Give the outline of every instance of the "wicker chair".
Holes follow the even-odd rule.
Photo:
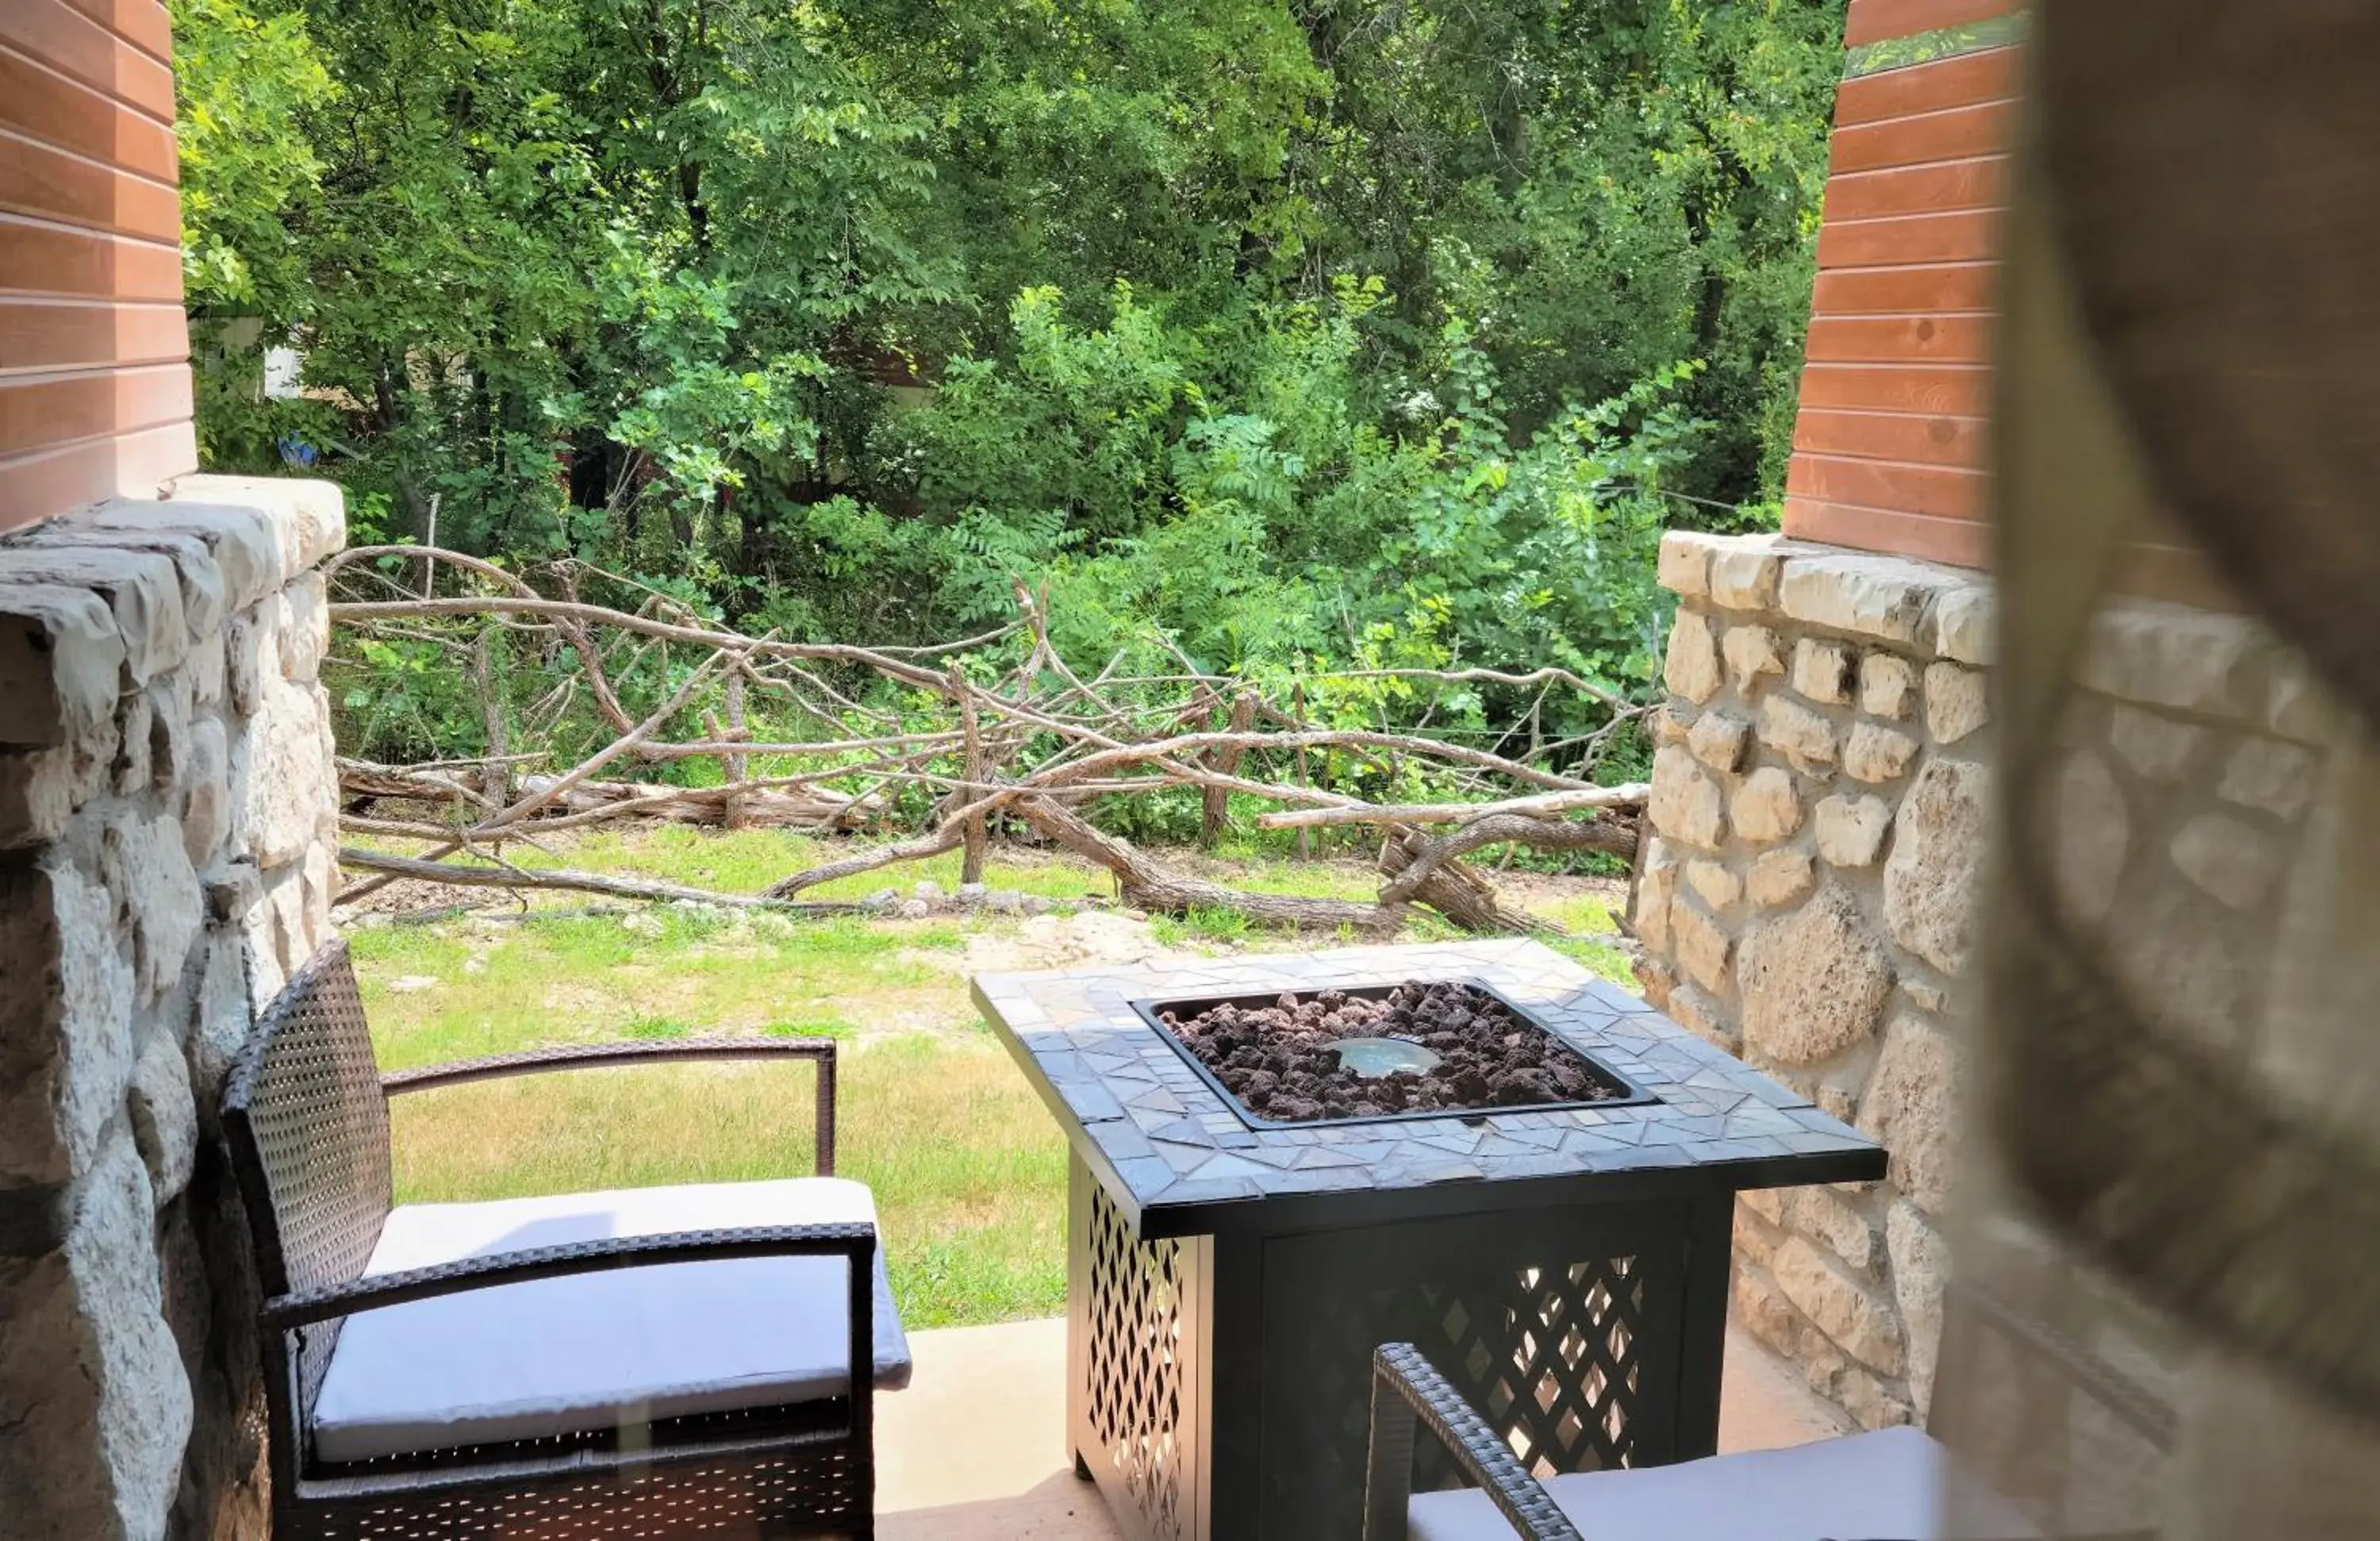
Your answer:
[[[378,1071],[346,950],[334,943],[304,967],[265,1013],[228,1082],[223,1121],[258,1266],[275,1535],[285,1538],[540,1537],[872,1535],[872,1390],[906,1384],[909,1357],[884,1279],[868,1190],[833,1177],[835,1047],[831,1041],[697,1039],[545,1050],[382,1076]],[[717,1058],[806,1059],[816,1065],[818,1177],[475,1203],[393,1207],[386,1097],[466,1082],[550,1070]],[[860,1365],[869,1365],[866,1394],[853,1394]]]
[[[1919,1541],[1953,1535],[2037,1541],[2042,1534],[2021,1510],[1950,1459],[1947,1450],[1921,1430],[1902,1426],[1780,1449],[1707,1457],[1670,1466],[1572,1474],[1540,1481],[1526,1471],[1503,1438],[1411,1344],[1391,1343],[1377,1350],[1363,1541],[1811,1541],[1812,1537],[1886,1537]],[[2156,1452],[2170,1451],[2176,1430],[2171,1408],[2129,1376],[2048,1327],[1975,1289],[1958,1294],[1969,1330],[1988,1330],[2021,1355],[2033,1355]],[[1426,1426],[1475,1488],[1415,1495],[1411,1492],[1415,1426]],[[2154,1541],[2154,1531],[2107,1532],[2101,1541]]]

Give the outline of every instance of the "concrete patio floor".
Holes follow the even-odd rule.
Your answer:
[[[909,1389],[877,1398],[878,1535],[883,1541],[1121,1541],[1094,1488],[1075,1476],[1063,1439],[1064,1323],[1055,1318],[1001,1326],[923,1331],[911,1336],[917,1368]],[[1843,1432],[1843,1421],[1756,1342],[1730,1328],[1721,1400],[1720,1449],[1738,1451],[1797,1444]]]

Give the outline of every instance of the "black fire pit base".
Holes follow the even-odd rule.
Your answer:
[[[1360,1530],[1371,1353],[1382,1341],[1413,1341],[1544,1473],[1646,1465],[1708,1454],[1715,1447],[1733,1198],[1745,1188],[1876,1180],[1887,1165],[1876,1143],[1536,941],[1500,940],[1180,962],[1143,968],[978,976],[976,999],[1068,1136],[1073,1159],[1069,1269],[1070,1437],[1083,1464],[1134,1541],[1354,1541]],[[1249,1117],[1134,1003],[1377,989],[1409,980],[1476,982],[1631,1089],[1633,1096],[1582,1107],[1508,1107],[1421,1117],[1280,1125]]]
[[[1536,1469],[1546,1474],[1655,1464],[1711,1453],[1716,1448],[1732,1196],[1528,1207],[1281,1235],[1194,1236],[1142,1243],[1080,1160],[1074,1162],[1070,1203],[1069,1426],[1074,1450],[1134,1541],[1355,1537],[1360,1530],[1373,1348],[1388,1340],[1415,1341]],[[1437,1450],[1421,1441],[1416,1489],[1450,1486],[1454,1478]]]

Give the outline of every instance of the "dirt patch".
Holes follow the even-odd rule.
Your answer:
[[[1381,991],[1327,990],[1305,998],[1285,993],[1269,1006],[1220,1003],[1184,1019],[1170,1010],[1160,1019],[1250,1111],[1264,1119],[1293,1122],[1443,1110],[1468,1110],[1616,1099],[1627,1097],[1627,1087],[1481,989],[1463,983],[1406,983]],[[1341,1062],[1342,1046],[1351,1039],[1394,1040],[1427,1050],[1428,1067],[1366,1078]]]
[[[1625,878],[1545,874],[1523,871],[1493,872],[1492,879],[1509,904],[1517,908],[1536,912],[1549,911],[1584,897],[1597,900],[1614,917],[1625,913],[1629,883]]]
[[[905,953],[965,977],[980,973],[1135,964],[1167,957],[1193,955],[1185,951],[1169,949],[1157,939],[1148,919],[1133,914],[1087,908],[1070,916],[1038,916],[1016,926],[969,931],[963,949],[951,952]]]

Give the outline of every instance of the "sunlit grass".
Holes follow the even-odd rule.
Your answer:
[[[969,1028],[975,1016],[957,975],[926,954],[964,945],[954,923],[727,916],[663,906],[624,915],[553,916],[502,924],[462,921],[376,928],[355,937],[366,1002],[376,1023],[403,1023],[405,1033],[381,1043],[384,1062],[393,1067],[502,1052],[537,1042],[589,1041],[627,1036],[631,1023],[666,1021],[696,1032],[759,1031],[785,1022],[833,1017],[866,1032]]]
[[[1355,863],[1342,861],[1298,863],[1293,860],[1254,857],[1233,862],[1229,882],[1232,886],[1255,892],[1296,897],[1329,898],[1365,902],[1375,898],[1382,879]]]
[[[912,1035],[848,1047],[839,1060],[838,1172],[868,1183],[877,1199],[890,1277],[905,1322],[916,1328],[1051,1315],[1063,1307],[1064,1142],[1006,1056],[991,1043]],[[722,1182],[804,1175],[814,1171],[811,1068],[735,1062],[559,1073],[413,1094],[392,1106],[399,1201],[466,1200],[677,1183]]]
[[[677,824],[592,831],[552,855],[524,845],[508,848],[505,858],[526,868],[561,867],[633,876],[731,892],[754,892],[795,872],[865,851],[865,844],[825,841],[781,830],[714,831]],[[1014,890],[1065,903],[1111,892],[1111,884],[1105,872],[1065,857],[1015,859],[989,860],[984,880],[990,888]],[[930,880],[953,891],[960,881],[963,855],[957,852],[839,880],[804,892],[805,899],[859,900],[890,887],[905,894],[915,883]]]
[[[353,942],[382,1064],[394,1069],[561,1042],[667,1039],[724,1030],[841,1040],[839,1171],[869,1183],[878,1199],[889,1268],[906,1319],[917,1326],[985,1322],[1054,1312],[1063,1304],[1064,1143],[1010,1061],[979,1029],[959,973],[927,957],[964,945],[956,924],[718,916],[665,907],[617,916],[557,916],[502,924],[455,920],[358,930]],[[399,1197],[408,1201],[471,1199],[652,1183],[786,1176],[812,1171],[809,1069],[735,1063],[556,1074],[415,1095],[395,1105]]]
[[[1229,906],[1193,906],[1180,918],[1160,915],[1151,916],[1152,933],[1161,944],[1171,947],[1192,945],[1202,942],[1232,945],[1243,944],[1262,933],[1246,913]]]

